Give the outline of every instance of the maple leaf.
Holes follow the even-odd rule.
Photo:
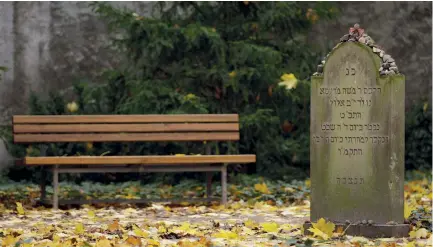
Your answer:
[[[293,73],[289,73],[291,74],[283,74],[280,79],[283,81],[278,83],[279,86],[283,86],[288,90],[295,88],[296,88],[298,80],[297,79]]]
[[[128,236],[127,240],[126,238],[126,243],[130,244],[128,245],[137,246],[142,246],[141,240],[139,238],[132,236]]]
[[[75,226],[75,233],[78,234],[84,234],[84,227],[82,223],[77,223]]]
[[[256,224],[258,223],[250,219],[248,219],[248,220],[244,222],[244,225],[249,228],[251,229],[256,228],[260,225]]]
[[[70,102],[72,103],[68,103],[66,108],[67,108],[68,111],[72,113],[77,111],[78,109],[79,108],[77,103],[75,102]]]
[[[234,232],[229,231],[225,230],[221,230],[218,232],[213,234],[212,236],[216,238],[233,239],[237,239],[239,238],[238,234],[237,234]]]
[[[118,220],[115,220],[113,223],[108,226],[108,230],[111,232],[115,231],[120,229],[120,225]]]
[[[145,232],[139,228],[137,226],[133,225],[133,231],[136,236],[145,238],[149,236],[149,233],[147,232]]]
[[[148,239],[147,242],[147,246],[150,247],[156,247],[160,246],[160,243],[157,241],[152,239]]]
[[[158,233],[162,234],[160,233],[167,233],[167,229],[162,225],[161,224],[158,228],[157,232],[158,230]]]
[[[24,209],[21,203],[20,202],[16,202],[16,206],[17,212],[19,215],[24,215],[25,213]]]
[[[410,204],[406,201],[405,203],[404,201],[404,218],[407,219],[409,218],[412,212],[412,211],[416,209],[416,207]]]
[[[312,223],[313,227],[311,229],[311,226],[308,230],[314,234],[314,236],[318,236],[325,240],[329,239],[332,235],[334,230],[335,230],[335,224],[334,224],[331,222],[326,222],[326,220],[322,218],[320,219],[319,219],[317,223]]]
[[[279,227],[277,223],[273,222],[269,222],[271,223],[262,223],[261,226],[264,231],[269,233],[274,232],[278,232],[278,227]]]
[[[94,211],[88,211],[88,217],[91,218],[95,218],[96,216]]]
[[[428,232],[425,228],[421,228],[415,231],[411,231],[409,234],[410,238],[414,238],[418,239],[427,238],[428,234]]]
[[[415,242],[411,241],[413,242],[409,242],[403,247],[416,247]]]
[[[260,192],[264,194],[271,194],[271,193],[268,188],[266,184],[264,183],[260,183],[262,184],[255,184],[254,186],[255,190]]]
[[[310,227],[308,230],[313,233],[313,236],[316,236],[322,238],[323,240],[327,240],[331,237],[330,236],[318,229]]]
[[[103,238],[99,239],[96,243],[96,247],[112,247],[110,241],[108,239]]]
[[[14,246],[15,244],[18,240],[16,237],[15,239],[12,235],[8,235],[2,239],[1,244],[2,242],[2,247],[5,246],[3,247],[10,246]]]

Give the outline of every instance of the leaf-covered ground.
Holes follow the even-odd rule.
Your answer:
[[[420,178],[407,182],[405,186],[405,215],[413,227],[409,238],[370,239],[345,235],[331,223],[323,220],[316,223],[313,229],[314,236],[302,236],[302,223],[309,218],[309,181],[285,183],[281,181],[271,181],[243,176],[233,179],[230,188],[230,204],[226,207],[215,205],[211,206],[199,205],[174,205],[154,204],[144,207],[138,207],[134,205],[99,205],[89,206],[85,205],[80,208],[53,210],[35,206],[34,201],[38,196],[38,186],[29,184],[13,183],[0,186],[0,246],[311,246],[431,246],[431,214],[432,192],[431,180]],[[60,185],[62,198],[111,198],[115,197],[126,198],[149,198],[186,196],[191,197],[203,197],[205,188],[198,181],[185,181],[175,186],[156,184],[144,186],[134,182],[117,185],[84,184],[80,186],[65,184]],[[219,195],[220,188],[216,183],[214,187],[215,195]],[[48,193],[52,192],[49,187]]]

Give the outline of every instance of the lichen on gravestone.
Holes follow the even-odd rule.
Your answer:
[[[340,38],[340,42],[333,48],[333,50],[337,48],[340,44],[347,42],[358,42],[366,45],[371,48],[373,52],[381,58],[381,65],[379,71],[380,75],[389,75],[400,74],[398,68],[394,59],[390,55],[385,53],[384,49],[376,44],[372,38],[361,28],[359,24],[355,24],[354,26],[349,29],[349,33],[344,35]],[[330,53],[328,53],[322,60],[320,64],[317,67],[317,71],[313,75],[323,75],[323,68]]]
[[[359,26],[355,24],[334,48],[318,68],[319,72],[311,77],[310,155],[311,197],[311,222],[324,218],[342,226],[346,222],[357,226],[346,229],[348,234],[376,237],[382,234],[389,236],[406,236],[409,228],[404,222],[404,134],[405,76],[399,73],[392,57],[384,52]]]

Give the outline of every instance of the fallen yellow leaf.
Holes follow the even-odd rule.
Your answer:
[[[148,239],[147,242],[147,246],[150,247],[155,247],[160,246],[160,243],[157,241],[152,239]]]
[[[133,225],[133,231],[136,236],[145,238],[148,237],[149,233],[145,232],[139,228],[137,226]]]
[[[20,215],[24,215],[25,213],[24,209],[21,203],[20,202],[16,202],[17,207],[16,210],[17,208],[17,213]]]
[[[319,219],[317,223],[312,223],[313,227],[308,229],[308,230],[314,234],[314,236],[318,236],[325,240],[329,239],[332,235],[334,230],[335,230],[335,224],[334,224],[331,222],[326,222],[326,220],[322,218],[320,219]]]
[[[91,218],[95,218],[96,216],[94,211],[88,211],[88,217]]]
[[[328,240],[330,237],[330,236],[318,229],[312,227],[311,226],[308,230],[313,233],[313,236],[315,236],[319,237],[324,240]]]
[[[167,229],[162,225],[161,224],[158,228],[158,233],[162,234],[160,233],[166,233],[167,231]]]
[[[120,229],[120,226],[118,220],[115,220],[113,223],[108,226],[108,230],[112,232]]]
[[[262,223],[261,226],[264,231],[269,233],[272,232],[278,232],[278,227],[279,227],[277,223],[273,222],[269,222],[271,223]]]
[[[404,204],[404,218],[407,219],[408,219],[411,214],[412,211],[416,209],[416,207],[410,204],[408,203],[410,202],[405,201]]]
[[[231,239],[237,239],[239,238],[238,234],[235,233],[230,231],[225,230],[221,230],[218,232],[213,234],[212,236],[216,238]]]
[[[258,223],[250,219],[248,219],[248,220],[244,222],[245,226],[251,229],[253,228],[257,228],[259,226]]]
[[[403,247],[416,247],[415,242],[411,241],[413,242],[409,242]]]
[[[77,223],[75,226],[75,233],[78,234],[84,234],[84,227],[82,223]]]
[[[137,246],[142,246],[141,240],[139,238],[132,236],[128,236],[127,240],[126,238],[126,243],[130,244],[128,245]]]
[[[264,183],[260,183],[262,184],[255,184],[254,186],[255,190],[260,192],[264,194],[271,194],[271,193],[268,188],[266,184]]]
[[[104,238],[105,239],[99,239],[96,243],[96,247],[112,247],[110,241]]]
[[[14,244],[19,240],[15,238],[12,235],[8,235],[2,239],[1,244],[2,242],[2,247],[12,246],[16,245]]]
[[[415,231],[411,231],[409,234],[410,238],[414,238],[418,239],[427,238],[428,234],[428,232],[425,228],[421,228]]]

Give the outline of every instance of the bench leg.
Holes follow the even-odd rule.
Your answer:
[[[41,193],[40,197],[40,201],[43,203],[44,199],[45,201],[46,193],[46,169],[45,167],[41,167],[41,174],[40,189]]]
[[[59,192],[58,179],[59,175],[58,171],[58,167],[56,164],[53,168],[53,209],[57,210],[58,208],[58,196]]]
[[[212,183],[212,177],[213,173],[211,172],[206,172],[206,192],[207,198],[211,198],[212,192],[212,187],[211,189]]]
[[[222,195],[221,201],[222,205],[226,205],[227,203],[227,166],[224,164],[222,167],[221,171]]]

